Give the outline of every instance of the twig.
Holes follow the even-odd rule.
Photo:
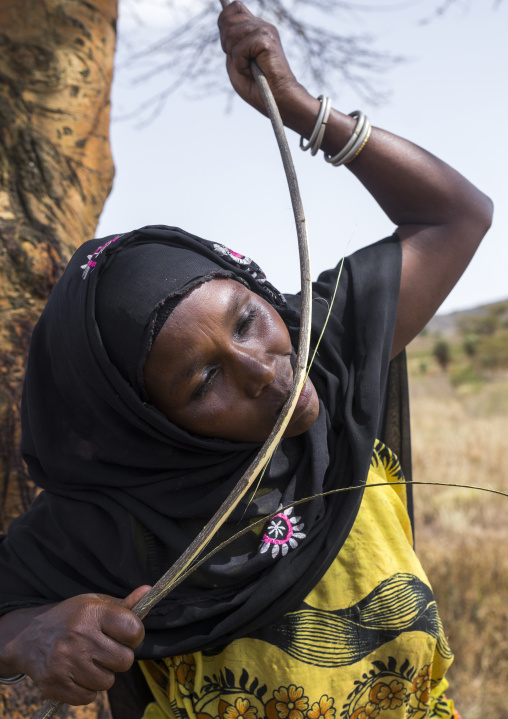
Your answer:
[[[188,548],[168,571],[134,607],[131,611],[142,620],[156,604],[170,593],[194,568],[188,567],[213,537],[240,501],[271,457],[284,433],[293,413],[305,382],[310,340],[312,295],[311,288],[310,263],[305,218],[295,170],[279,112],[265,76],[256,63],[252,61],[251,69],[263,98],[279,147],[288,184],[296,226],[300,257],[302,308],[298,351],[294,373],[294,383],[290,396],[284,406],[275,426],[261,449],[245,473],[219,509]],[[62,706],[61,702],[48,700],[32,719],[49,719],[55,715]],[[229,4],[229,0],[220,0],[223,8]]]
[[[222,542],[192,565],[186,572],[179,577],[177,581],[173,584],[172,589],[176,588],[186,577],[196,570],[220,551],[232,543],[258,526],[265,523],[280,513],[286,510],[313,500],[319,498],[339,493],[380,487],[395,486],[423,485],[452,487],[477,490],[508,498],[508,492],[480,486],[440,482],[414,481],[397,480],[392,482],[387,482],[371,483],[363,485],[355,485],[348,487],[344,487],[309,496],[292,502],[287,505],[278,507],[273,514],[267,515],[250,522],[249,525]]]

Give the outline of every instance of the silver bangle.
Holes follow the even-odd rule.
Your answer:
[[[370,122],[363,133],[362,131],[362,138],[359,137],[358,141],[355,146],[354,150],[349,153],[348,157],[344,159],[342,164],[347,164],[354,160],[362,151],[370,137],[372,129]]]
[[[26,678],[26,674],[18,674],[18,675],[8,678],[6,678],[0,677],[0,684],[11,685],[15,684],[21,681]]]
[[[321,104],[314,128],[307,144],[305,145],[303,136],[300,137],[300,147],[304,152],[311,148],[311,155],[315,156],[320,148],[323,139],[331,109],[331,98],[327,96],[321,95],[318,98]]]
[[[347,163],[351,161],[358,155],[365,145],[370,135],[371,127],[368,118],[360,111],[355,111],[348,114],[352,117],[357,118],[357,122],[355,128],[351,137],[344,147],[335,156],[325,155],[325,160],[334,166],[339,166]]]

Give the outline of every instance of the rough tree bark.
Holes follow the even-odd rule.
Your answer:
[[[19,413],[23,370],[32,328],[58,278],[74,250],[84,241],[93,236],[102,207],[110,191],[114,172],[109,143],[110,92],[116,36],[117,0],[0,0],[0,529],[5,530],[10,520],[29,506],[34,494],[18,452],[20,433]],[[0,696],[0,716],[15,719],[28,717],[41,700],[34,688],[24,684],[4,690]],[[101,699],[93,710],[69,710],[66,716],[105,719],[108,715]]]

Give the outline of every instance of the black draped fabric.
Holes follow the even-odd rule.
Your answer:
[[[124,597],[139,585],[153,582],[182,552],[234,486],[258,449],[258,445],[193,436],[170,423],[145,397],[139,370],[150,342],[156,310],[166,298],[214,275],[233,277],[270,302],[282,316],[296,346],[300,303],[299,295],[282,297],[268,282],[255,263],[220,246],[171,227],[151,226],[117,237],[91,241],[79,248],[54,290],[33,334],[24,388],[22,450],[33,479],[43,490],[27,513],[13,522],[0,545],[0,612],[61,600],[91,590]],[[243,502],[220,531],[215,543],[295,500],[335,488],[364,484],[374,442],[381,424],[400,281],[401,254],[399,240],[394,235],[345,259],[332,312],[310,374],[321,401],[318,420],[304,435],[282,441],[252,502]],[[275,558],[271,552],[259,552],[264,529],[253,529],[214,556],[156,607],[145,620],[147,632],[137,656],[153,658],[218,646],[267,624],[299,604],[325,572],[345,540],[356,517],[362,493],[356,490],[310,501],[296,508],[306,536]],[[103,316],[109,292],[101,290],[101,277],[106,281],[108,270],[125,283],[118,293],[137,297],[136,331],[127,337]],[[339,270],[322,273],[314,287],[312,344],[316,343],[323,327]],[[106,336],[103,342],[96,319],[96,312]]]
[[[378,437],[396,454],[399,459],[406,482],[412,482],[411,436],[410,427],[409,394],[406,351],[404,350],[393,359],[390,365],[387,386],[384,399],[384,408],[382,414],[382,423]],[[413,537],[415,536],[413,491],[413,486],[409,483],[406,487],[407,493],[407,507],[413,531]]]

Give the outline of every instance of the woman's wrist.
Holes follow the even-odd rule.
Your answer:
[[[25,610],[17,610],[7,614],[0,618],[0,681],[7,680],[24,673],[20,665],[17,648],[17,636],[21,628],[20,625],[21,613]]]
[[[24,608],[13,611],[0,617],[0,682],[7,683],[15,683],[8,681],[16,678],[18,682],[27,672],[27,667],[25,663],[26,658],[21,645],[21,638],[23,633],[35,617],[47,610],[48,605],[29,608]]]
[[[292,130],[305,139],[309,139],[316,125],[316,120],[320,111],[320,101],[309,94],[303,86],[299,85],[297,88],[293,88],[290,93],[275,98],[285,126]],[[332,109],[328,121],[320,149],[326,153],[333,156],[344,147],[351,137],[355,129],[356,119],[340,112]]]
[[[308,93],[306,89],[301,84],[298,84],[277,93],[274,98],[282,118],[284,125],[298,134],[302,135],[307,138],[311,136],[320,107],[320,101]]]
[[[285,126],[307,140],[312,136],[321,107],[320,99],[309,94],[303,86],[299,85],[285,96],[275,99]],[[320,148],[326,152],[335,154],[350,136],[356,120],[332,109],[327,123],[327,127]],[[333,123],[334,126],[332,132],[329,126]]]

